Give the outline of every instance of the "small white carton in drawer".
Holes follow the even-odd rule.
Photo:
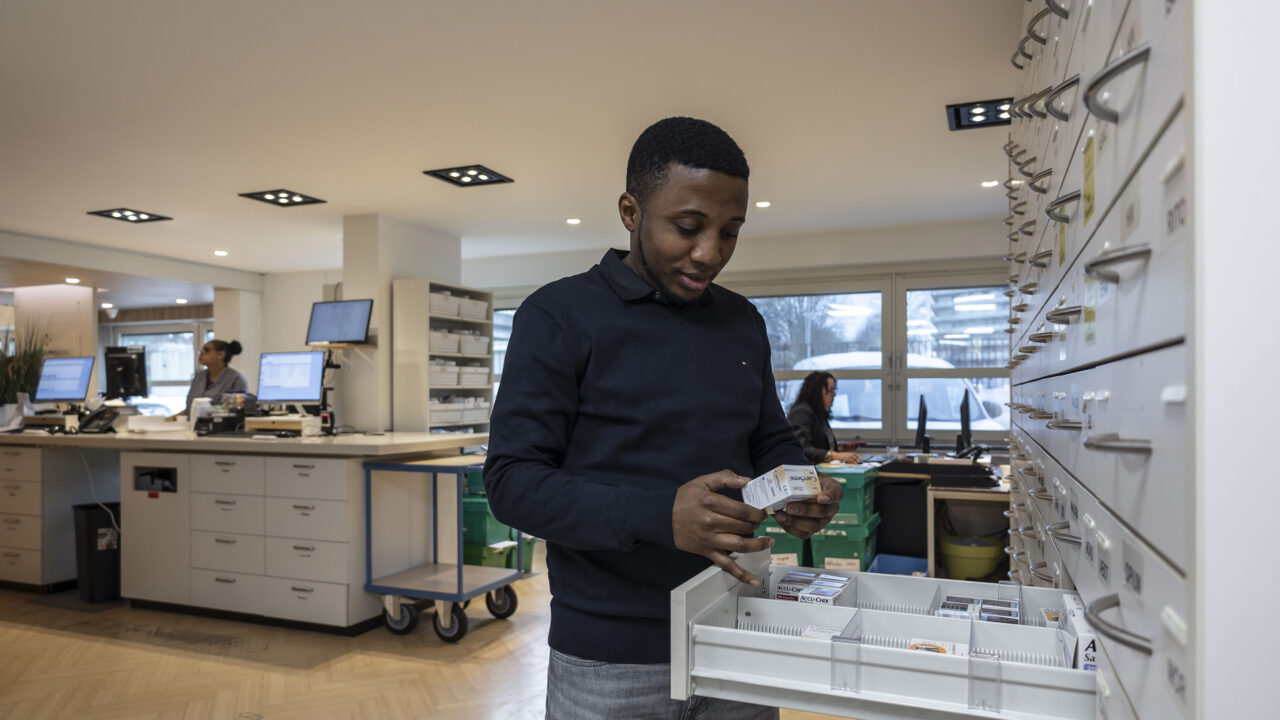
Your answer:
[[[1091,671],[1097,671],[1097,637],[1085,618],[1085,607],[1079,596],[1071,593],[1064,593],[1063,602],[1067,616],[1064,623],[1061,617],[1058,623],[1066,627],[1068,637],[1074,636],[1076,640],[1074,668]]]
[[[753,507],[771,512],[775,512],[793,501],[813,500],[821,493],[821,487],[819,477],[813,466],[781,465],[747,483],[743,488],[743,501]]]

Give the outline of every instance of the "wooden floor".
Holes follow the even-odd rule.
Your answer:
[[[95,612],[78,608],[74,593],[48,597],[0,589],[0,719],[21,720],[28,718],[269,720],[337,718],[389,720],[429,718],[440,720],[524,719],[543,718],[550,600],[541,542],[534,561],[539,574],[516,584],[519,608],[509,620],[494,620],[479,600],[468,608],[470,631],[457,645],[442,643],[432,631],[428,614],[413,634],[396,637],[381,627],[353,638],[117,606]],[[806,720],[828,717],[784,710],[784,720]]]

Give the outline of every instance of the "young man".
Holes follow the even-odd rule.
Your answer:
[[[773,540],[752,537],[765,514],[742,503],[740,489],[750,478],[784,463],[804,464],[805,458],[783,414],[775,391],[764,321],[748,300],[711,283],[731,258],[747,208],[747,161],[734,141],[716,125],[690,118],[668,118],[643,131],[632,149],[618,212],[630,236],[630,252],[610,251],[588,272],[551,283],[531,295],[517,312],[493,415],[484,483],[496,518],[547,541],[552,604],[547,704],[548,718],[777,718],[777,710],[703,698],[680,703],[670,699],[669,591],[713,562],[745,583],[761,582],[732,561],[730,553],[768,549]],[[817,502],[791,504],[776,519],[793,534],[805,538],[831,520],[842,493],[838,484],[826,477]]]

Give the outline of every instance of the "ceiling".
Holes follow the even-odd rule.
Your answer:
[[[624,242],[616,210],[630,144],[644,127],[663,116],[689,114],[719,123],[743,146],[752,168],[751,199],[773,202],[766,211],[751,207],[743,236],[767,240],[793,234],[997,216],[1003,208],[1002,189],[979,187],[979,181],[1002,177],[1003,128],[948,132],[945,104],[1007,96],[1015,82],[1008,56],[1024,4],[1021,0],[880,0],[525,1],[323,0],[115,1],[17,0],[0,2],[0,229],[261,272],[339,268],[343,215],[381,213],[461,237],[464,258],[604,247]],[[516,180],[513,184],[460,189],[423,175],[422,170],[480,162]],[[236,195],[281,187],[325,199],[327,204],[277,208]],[[85,214],[120,206],[174,217],[172,221],[134,225]]]

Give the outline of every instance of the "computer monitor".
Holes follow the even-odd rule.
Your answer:
[[[104,364],[106,379],[106,388],[105,397],[109,399],[135,397],[145,397],[149,394],[148,387],[144,346],[111,346],[104,349]]]
[[[972,437],[970,415],[970,396],[969,389],[966,387],[959,410],[960,420],[960,433],[957,438],[957,445],[955,449],[957,453],[972,446]]]
[[[44,359],[34,399],[37,402],[84,402],[88,393],[95,357],[52,357]]]
[[[322,394],[324,359],[324,352],[318,351],[261,353],[257,399],[259,403],[281,402],[319,402]]]
[[[307,333],[306,344],[311,345],[334,343],[365,343],[367,339],[373,299],[358,299],[339,301],[314,302]]]
[[[923,392],[920,396],[917,417],[917,423],[915,445],[924,453],[928,453],[931,451],[930,442],[930,437],[926,434],[927,418],[928,409]]]

